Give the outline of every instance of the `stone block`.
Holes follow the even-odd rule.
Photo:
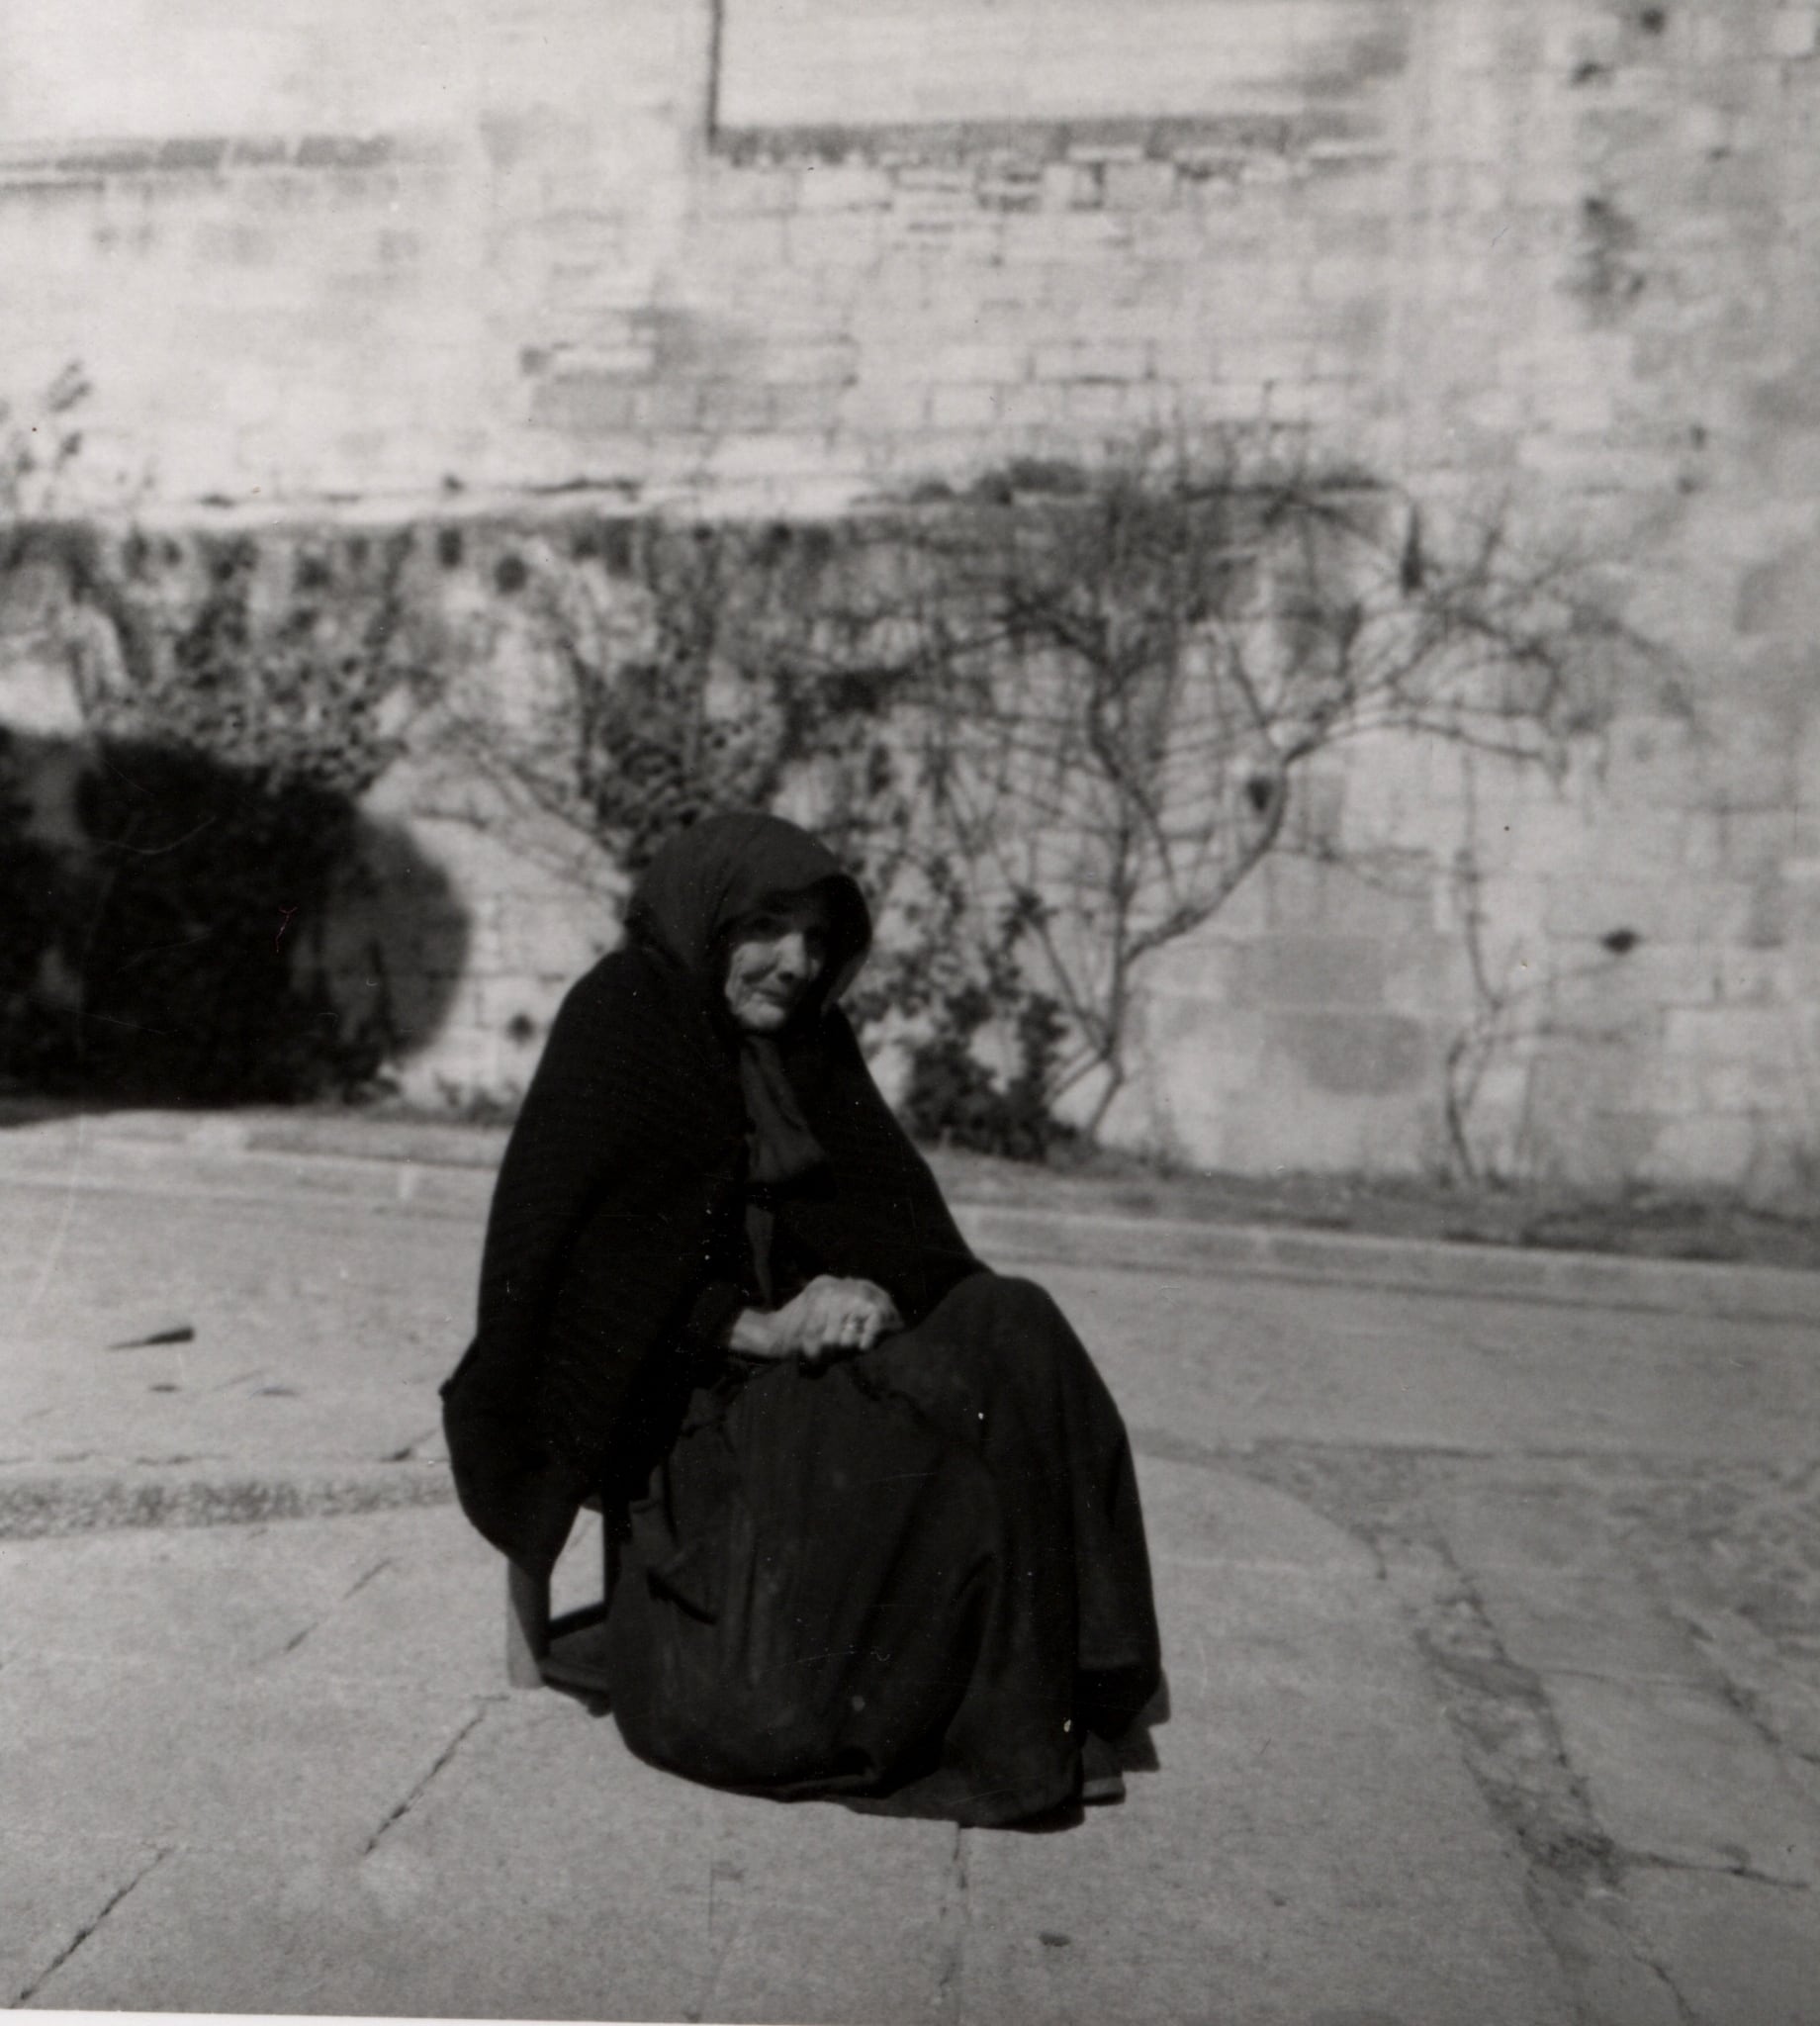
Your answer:
[[[1177,186],[1177,173],[1172,162],[1157,160],[1108,162],[1102,171],[1101,184],[1105,206],[1117,210],[1146,212],[1164,209],[1174,202]]]
[[[1616,385],[1591,379],[1575,378],[1531,389],[1532,418],[1536,426],[1571,437],[1605,436],[1614,428],[1618,412]]]
[[[930,420],[937,429],[992,426],[1001,419],[1002,398],[998,390],[988,385],[938,386],[932,390],[930,397]]]
[[[1780,866],[1781,881],[1786,898],[1787,941],[1795,950],[1820,948],[1820,857],[1810,853],[1811,839],[1803,838],[1797,828],[1797,855],[1792,855]]]
[[[1405,1172],[1421,1167],[1435,1140],[1428,1106],[1403,1098],[1339,1092],[1320,1083],[1313,1085],[1277,1059],[1265,1058],[1253,1082],[1230,1096],[1221,1116],[1217,1158],[1224,1164],[1250,1172],[1278,1168],[1370,1173]]]
[[[1785,1006],[1740,1005],[1715,1003],[1709,1006],[1669,1008],[1664,1016],[1663,1049],[1669,1057],[1690,1057],[1703,1062],[1744,1064],[1773,1073],[1799,1069],[1803,1047],[1802,1027],[1793,1010]]]
[[[782,258],[791,268],[801,271],[831,268],[843,270],[869,269],[879,261],[884,242],[879,218],[873,213],[838,213],[798,215],[782,221]]]
[[[1657,63],[1667,61],[1684,25],[1682,17],[1664,13],[1657,22],[1655,34],[1647,37],[1636,32],[1641,24],[1629,9],[1610,6],[1577,12],[1569,18],[1556,17],[1545,30],[1543,40],[1544,62],[1551,68],[1575,69],[1592,61],[1610,75],[1599,81],[1601,90],[1623,81],[1616,75],[1622,67],[1636,67],[1654,58]],[[1674,37],[1662,32],[1672,28]]]
[[[198,264],[210,267],[259,268],[269,266],[280,257],[281,245],[279,234],[272,229],[240,218],[222,222],[207,222],[198,227],[193,242],[193,257]]]
[[[645,417],[644,390],[619,376],[598,372],[555,373],[537,385],[532,396],[531,419],[539,426],[582,435],[621,433],[638,428]]]
[[[1733,931],[1733,939],[1751,949],[1762,950],[1778,949],[1787,943],[1793,930],[1796,907],[1795,896],[1775,867],[1765,870],[1749,882],[1747,904],[1742,918]]]
[[[1064,211],[1077,208],[1097,208],[1104,198],[1100,178],[1084,165],[1068,161],[1046,163],[1042,173],[1040,189],[1043,207],[1052,211]]]
[[[1444,1025],[1463,1026],[1475,1004],[1475,990],[1467,949],[1461,939],[1432,936],[1410,938],[1387,948],[1386,974],[1383,1001],[1386,1010]]]
[[[1675,882],[1622,875],[1592,879],[1564,875],[1550,878],[1544,925],[1549,935],[1572,941],[1597,941],[1615,930],[1627,929],[1654,943],[1715,945],[1735,937],[1751,917],[1751,889],[1748,882],[1713,878],[1686,878]]]
[[[1000,385],[1025,379],[1030,363],[1029,346],[1016,341],[945,343],[927,354],[925,370],[931,381],[956,385],[973,383]]]
[[[1691,1056],[1671,1057],[1662,1053],[1659,1046],[1652,1046],[1638,1076],[1637,1101],[1658,1119],[1659,1128],[1670,1122],[1710,1118],[1702,1061]],[[1643,1172],[1649,1163],[1647,1158],[1640,1161],[1638,1172]]]
[[[690,433],[702,425],[703,392],[701,385],[689,378],[664,378],[647,389],[641,417],[648,428],[665,433]]]
[[[897,180],[891,216],[892,232],[906,234],[918,230],[937,230],[980,227],[997,230],[992,215],[982,215],[977,208],[973,177],[970,172],[938,172],[936,181],[910,172],[901,172]]]
[[[975,188],[976,201],[983,209],[1010,213],[1034,211],[1042,207],[1043,199],[1042,169],[1020,162],[998,164],[982,169]]]
[[[1205,929],[1163,947],[1145,964],[1144,990],[1147,1000],[1188,997],[1223,1006],[1233,1004],[1232,983],[1235,972],[1245,962],[1245,943]]]
[[[1241,890],[1253,894],[1259,910],[1249,934],[1300,935],[1330,934],[1345,937],[1390,938],[1420,931],[1427,918],[1429,883],[1425,868],[1409,867],[1407,886],[1403,877],[1372,880],[1343,865],[1282,854],[1267,860]]]
[[[1795,808],[1724,808],[1684,819],[1688,825],[1689,857],[1710,855],[1718,871],[1749,882],[1779,872],[1796,854],[1799,837]]]
[[[1134,432],[1148,430],[1158,419],[1154,389],[1145,385],[1126,386],[1096,381],[1070,384],[1062,391],[1062,409],[1069,423],[1093,431]]]
[[[1699,1061],[1696,1074],[1700,1113],[1711,1117],[1771,1113],[1784,1109],[1791,1089],[1799,1087],[1799,1065],[1786,1062],[1770,1063],[1759,1059],[1720,1059]]]
[[[1148,345],[1128,342],[1118,343],[1038,344],[1032,352],[1032,372],[1038,380],[1067,382],[1102,381],[1121,383],[1142,380],[1150,371],[1151,359]]]
[[[742,378],[717,379],[702,382],[698,389],[698,416],[701,428],[710,432],[764,428],[769,422],[773,390],[761,382]]]
[[[1547,981],[1564,1021],[1588,1029],[1651,1027],[1671,1008],[1700,1009],[1716,1006],[1728,997],[1727,984],[1744,982],[1743,970],[1726,971],[1726,953],[1716,947],[1685,944],[1643,944],[1622,955],[1581,949],[1543,954],[1536,967],[1537,982]]]
[[[689,261],[712,276],[739,269],[774,271],[789,263],[794,220],[774,212],[708,213],[692,223],[685,245]]]
[[[1285,1009],[1273,1022],[1274,1051],[1294,1065],[1316,1091],[1341,1097],[1388,1097],[1429,1087],[1438,1056],[1436,1037],[1421,1023],[1406,1015],[1383,1012],[1320,1012]]]
[[[1058,258],[1078,261],[1129,248],[1135,241],[1136,225],[1132,215],[1076,209],[1062,214],[1041,213],[1007,222],[1016,227],[1020,237],[1030,233],[1053,247]]]
[[[1329,309],[1333,304],[1381,294],[1384,288],[1384,259],[1368,250],[1349,248],[1320,252],[1302,272],[1303,285],[1316,303]]]
[[[768,345],[761,355],[757,367],[758,377],[773,386],[807,385],[846,385],[856,377],[857,349],[846,342]]]
[[[1641,854],[1625,828],[1621,843],[1611,829],[1596,829],[1588,819],[1588,811],[1568,801],[1552,799],[1544,803],[1524,803],[1492,812],[1482,810],[1481,841],[1477,851],[1485,866],[1520,866],[1526,874],[1583,882],[1601,879],[1607,871],[1636,875],[1640,854],[1654,864],[1657,847],[1667,855],[1676,835],[1673,822],[1645,824]]]
[[[789,213],[799,209],[801,186],[805,171],[791,165],[724,165],[711,178],[709,193],[714,210],[734,215],[758,216]]]
[[[1794,505],[1813,501],[1820,493],[1820,427],[1791,430],[1773,433],[1765,445],[1763,461],[1758,471],[1758,477],[1769,496]]]
[[[1638,1109],[1645,1081],[1635,1052],[1610,1040],[1575,1037],[1550,1038],[1531,1064],[1529,1094],[1539,1118],[1565,1123],[1569,1142],[1584,1135],[1592,1115]]]
[[[1341,934],[1281,934],[1232,949],[1228,988],[1233,1004],[1245,1007],[1375,1008],[1382,1004],[1389,962],[1389,947],[1377,937]]]
[[[842,389],[839,402],[839,426],[864,434],[919,430],[929,422],[933,391],[916,377],[881,379],[868,376]]]
[[[1142,990],[1141,1034],[1152,1071],[1180,1102],[1192,1104],[1195,1091],[1225,1092],[1244,1087],[1256,1077],[1259,1059],[1267,1043],[1270,1022],[1266,1016],[1230,1007],[1221,995],[1197,986],[1218,981],[1203,971],[1193,987],[1179,989],[1153,982]]]
[[[1192,388],[1211,380],[1220,354],[1220,337],[1196,315],[1184,315],[1159,323],[1149,349],[1153,371],[1157,379]]]
[[[770,428],[787,432],[826,432],[837,426],[842,413],[843,383],[821,382],[812,384],[775,386],[769,389],[767,424]]]
[[[1797,60],[1811,57],[1820,51],[1820,8],[1809,3],[1786,5],[1777,8],[1770,20],[1770,48],[1773,55],[1783,60]]]
[[[651,286],[649,274],[638,261],[606,259],[556,263],[541,271],[540,304],[553,320],[563,320],[592,333],[613,319],[629,321],[635,316]],[[526,286],[537,286],[527,278]]]
[[[1309,428],[1319,433],[1333,446],[1344,442],[1346,431],[1357,421],[1361,411],[1361,392],[1356,380],[1318,368],[1313,373],[1271,390],[1270,413],[1273,423]],[[1347,362],[1356,367],[1356,358]]]
[[[1801,542],[1777,557],[1747,567],[1739,581],[1733,623],[1739,633],[1748,636],[1784,634],[1798,631],[1810,636],[1820,618],[1820,591],[1815,587],[1810,544]]]
[[[993,390],[996,415],[1003,428],[1029,433],[1035,446],[1037,438],[1042,438],[1045,449],[1062,457],[1080,447],[1071,440],[1065,418],[1064,405],[1055,387],[1027,382]]]
[[[880,167],[858,161],[812,162],[803,164],[795,195],[795,208],[803,213],[883,210],[891,205],[894,195],[893,178]]]
[[[702,475],[708,481],[730,487],[756,485],[759,498],[774,508],[777,498],[795,481],[827,477],[833,455],[829,448],[799,436],[783,436],[771,431],[739,437],[712,444],[701,459]]]

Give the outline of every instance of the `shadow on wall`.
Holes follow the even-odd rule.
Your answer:
[[[384,1089],[388,1066],[431,1041],[447,1014],[466,957],[469,921],[445,875],[399,829],[364,818],[350,799],[315,785],[268,783],[186,749],[134,740],[86,740],[15,734],[0,726],[0,1090],[12,1095],[122,1104],[287,1102]]]

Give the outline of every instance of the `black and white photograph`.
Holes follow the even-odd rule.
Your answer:
[[[0,0],[0,2006],[62,2015],[858,2026],[1820,2026],[1820,0]]]

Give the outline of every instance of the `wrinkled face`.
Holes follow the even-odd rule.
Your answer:
[[[724,996],[736,1023],[747,1032],[766,1035],[782,1029],[827,963],[830,924],[826,905],[820,896],[804,894],[747,919],[730,949]]]

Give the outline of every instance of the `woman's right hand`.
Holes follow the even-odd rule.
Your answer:
[[[811,1362],[833,1351],[868,1349],[881,1335],[905,1326],[889,1294],[869,1281],[825,1275],[817,1277],[791,1301],[774,1312],[746,1310],[736,1320],[728,1341],[731,1349],[764,1358],[781,1359],[797,1353]]]

